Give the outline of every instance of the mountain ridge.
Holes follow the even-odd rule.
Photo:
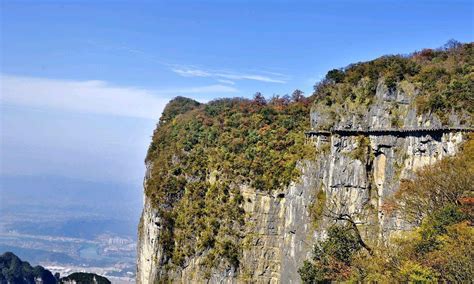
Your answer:
[[[332,232],[331,221],[339,214],[351,216],[338,221],[350,224],[364,224],[353,227],[358,244],[368,247],[377,245],[377,241],[366,243],[373,235],[382,240],[412,228],[400,215],[388,216],[383,209],[389,198],[399,190],[401,179],[413,179],[420,169],[456,154],[469,137],[457,132],[446,134],[373,137],[316,137],[310,141],[305,141],[304,132],[313,129],[395,128],[457,126],[472,127],[473,60],[473,45],[452,42],[441,50],[428,49],[405,56],[389,56],[329,71],[325,78],[315,86],[315,92],[306,99],[298,89],[291,96],[275,96],[267,101],[259,92],[252,100],[240,98],[216,100],[204,105],[183,97],[173,101],[165,109],[167,116],[158,123],[146,158],[145,203],[139,228],[139,241],[137,282],[142,283],[157,281],[203,281],[232,283],[241,281],[264,282],[295,282],[309,270],[298,273],[305,259],[310,259],[313,244],[323,243],[327,232]],[[347,259],[340,264],[340,269],[351,269]],[[343,204],[332,209],[327,204]],[[337,237],[352,238],[335,233]],[[186,106],[180,111],[180,103]]]

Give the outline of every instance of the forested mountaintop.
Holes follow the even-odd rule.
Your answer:
[[[209,266],[211,266],[215,258],[225,257],[231,262],[238,266],[241,233],[238,228],[244,225],[241,204],[243,199],[236,187],[239,184],[248,184],[257,190],[270,191],[285,186],[298,177],[297,162],[307,155],[303,132],[309,127],[308,113],[311,105],[311,99],[304,98],[300,92],[294,92],[293,97],[274,98],[267,102],[261,94],[257,94],[254,100],[240,99],[221,99],[205,104],[194,104],[194,109],[175,116],[169,115],[179,113],[175,109],[180,102],[189,107],[190,99],[178,98],[172,101],[164,111],[167,117],[166,121],[158,125],[148,152],[147,162],[151,164],[151,172],[146,187],[146,193],[160,209],[164,229],[159,239],[163,244],[170,264],[181,265],[185,258],[201,251],[210,249]]]
[[[160,216],[158,241],[162,250],[159,262],[162,278],[166,278],[166,271],[177,271],[197,255],[204,260],[199,263],[205,275],[224,262],[238,271],[243,251],[252,243],[248,227],[256,225],[246,223],[243,205],[246,201],[241,190],[243,185],[265,194],[277,193],[301,176],[300,161],[318,159],[314,147],[305,142],[303,133],[310,128],[309,115],[312,109],[340,107],[354,109],[368,107],[373,103],[378,85],[392,92],[404,92],[415,98],[413,106],[419,114],[429,113],[438,117],[444,123],[449,123],[449,112],[457,113],[462,125],[472,125],[472,115],[474,108],[474,51],[472,43],[462,44],[452,42],[439,49],[427,49],[408,55],[385,56],[368,62],[353,64],[346,67],[329,71],[324,79],[315,85],[314,93],[307,98],[298,89],[290,96],[275,96],[269,99],[258,93],[251,99],[237,98],[216,100],[203,104],[187,98],[179,97],[171,101],[166,107],[154,133],[146,160],[148,170],[144,193]],[[472,220],[472,212],[461,209],[459,201],[450,198],[448,203],[439,204],[440,215],[435,215],[410,239],[416,248],[406,251],[411,255],[398,254],[391,264],[385,263],[373,268],[370,262],[359,261],[358,267],[352,266],[352,261],[365,252],[351,233],[338,227],[328,231],[329,240],[318,245],[313,257],[300,271],[303,279],[309,282],[317,280],[346,280],[353,276],[362,279],[372,272],[378,275],[385,270],[391,274],[422,275],[420,279],[438,279],[446,269],[442,261],[454,261],[442,259],[443,253],[456,243],[456,236],[462,237],[464,242],[472,241],[472,228],[468,220]],[[417,261],[432,252],[436,252],[429,263]],[[382,261],[383,256],[374,248],[371,252],[375,260]],[[472,174],[472,160],[466,173]],[[345,113],[335,113],[336,120]],[[463,155],[473,155],[470,151]],[[429,243],[422,242],[427,237]]]
[[[444,47],[437,49],[427,49],[404,56],[398,55],[384,56],[368,62],[352,64],[345,68],[329,70],[324,80],[315,85],[316,104],[322,104],[329,106],[336,104],[351,104],[358,107],[371,105],[378,84],[381,79],[390,91],[399,90],[415,97],[415,107],[419,113],[434,113],[444,119],[452,111],[465,114],[471,119],[474,111],[474,43],[462,44],[451,40]]]
[[[44,269],[42,266],[37,266],[33,267],[27,262],[21,260],[14,254],[10,252],[6,252],[0,256],[0,283],[6,283],[31,284],[35,283],[40,280],[45,284],[56,284],[59,279],[56,279],[49,270]]]

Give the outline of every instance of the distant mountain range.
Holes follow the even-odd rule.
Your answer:
[[[66,277],[61,278],[59,273],[53,274],[48,270],[40,266],[32,267],[28,262],[23,261],[14,254],[10,252],[6,252],[0,256],[0,284],[14,283],[15,284],[36,284],[40,283],[45,284],[68,283],[85,284],[91,283],[100,284],[107,284],[111,283],[107,278],[93,273],[73,273]]]

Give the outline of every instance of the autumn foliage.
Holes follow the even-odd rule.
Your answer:
[[[308,283],[336,281],[371,282],[442,282],[465,283],[474,279],[474,221],[473,199],[474,195],[474,137],[470,137],[456,156],[446,158],[417,172],[413,180],[403,182],[399,190],[384,207],[387,214],[396,214],[406,222],[410,222],[415,226],[413,230],[403,233],[387,242],[372,247],[370,253],[354,242],[356,234],[345,226],[340,226],[336,229],[330,227],[327,239],[317,244],[312,259],[305,262],[299,271],[303,282]],[[343,263],[336,252],[346,252]],[[337,251],[329,249],[336,247]]]
[[[150,177],[146,183],[146,194],[159,210],[161,221],[160,235],[158,239],[164,250],[162,263],[170,267],[178,267],[183,265],[187,259],[197,254],[204,254],[203,271],[223,263],[237,268],[241,257],[245,226],[244,213],[242,208],[244,200],[240,192],[240,186],[248,186],[257,191],[270,192],[283,188],[299,178],[300,172],[297,166],[299,161],[312,156],[313,148],[304,143],[304,131],[309,128],[308,115],[312,100],[303,96],[301,91],[296,90],[291,96],[275,96],[268,100],[260,93],[256,94],[252,100],[240,98],[215,100],[203,105],[189,99],[179,97],[169,103],[155,132],[148,152],[147,161],[150,165]]]

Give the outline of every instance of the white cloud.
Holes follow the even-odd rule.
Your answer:
[[[181,76],[186,77],[212,77],[212,74],[202,70],[196,69],[180,69],[174,68],[171,70]]]
[[[157,120],[169,99],[181,94],[235,93],[239,91],[233,87],[222,85],[214,85],[157,91],[131,87],[115,86],[103,81],[78,81],[7,75],[3,74],[0,78],[1,86],[1,101],[7,103],[37,107],[44,107],[72,111],[95,113],[152,119]]]
[[[217,81],[224,84],[235,85],[235,82],[230,80],[222,79],[218,79]]]
[[[182,94],[186,94],[211,93],[235,93],[239,91],[235,88],[230,86],[220,85],[208,85],[210,86],[196,87],[186,88],[173,91],[173,92]]]
[[[118,87],[102,81],[83,81],[51,79],[0,74],[0,112],[2,119],[0,126],[0,154],[1,158],[0,175],[33,175],[40,176],[53,175],[68,176],[81,179],[108,181],[139,184],[144,172],[143,161],[156,122],[169,98],[182,94],[195,97],[204,94],[202,102],[208,100],[211,93],[233,93],[238,91],[234,87],[226,85],[215,85],[173,89],[151,90],[129,87]],[[106,114],[99,116],[89,115],[92,113]]]
[[[130,87],[120,87],[111,85],[103,81],[83,81],[61,80],[32,77],[1,75],[1,85],[2,95],[1,100],[8,103],[38,107],[45,107],[64,110],[116,115],[154,119],[158,119],[168,99],[156,97],[149,90]]]
[[[263,82],[274,83],[286,83],[285,77],[281,74],[273,73],[273,77],[257,74],[247,74],[231,72],[219,71],[212,71],[204,70],[192,67],[181,67],[179,68],[172,68],[171,70],[177,74],[184,77],[210,77],[218,79],[237,80],[250,80]]]

